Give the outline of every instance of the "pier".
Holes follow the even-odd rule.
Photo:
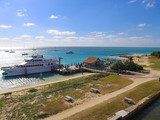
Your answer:
[[[52,69],[52,72],[62,74],[70,74],[80,72],[82,72],[82,69],[80,65],[74,65],[72,66],[60,67],[56,69]]]

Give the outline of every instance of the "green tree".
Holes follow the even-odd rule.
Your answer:
[[[156,56],[154,57],[160,58],[160,51],[155,51],[151,53],[151,56]]]
[[[119,71],[125,70],[125,65],[120,61],[116,62],[111,68],[112,70]]]
[[[132,63],[133,61],[133,57],[131,56],[129,57],[128,58],[129,62]]]

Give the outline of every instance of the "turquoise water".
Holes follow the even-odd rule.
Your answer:
[[[55,47],[57,48],[51,47],[47,47],[49,48],[38,48],[36,52],[35,52],[31,50],[27,50],[24,52],[27,52],[30,54],[27,56],[23,56],[21,55],[24,51],[22,50],[16,50],[16,52],[14,53],[10,53],[4,52],[2,49],[0,52],[1,57],[0,62],[0,67],[1,67],[18,64],[22,62],[23,62],[24,59],[32,55],[33,54],[40,54],[44,55],[45,58],[50,59],[61,57],[63,58],[62,61],[63,64],[75,64],[80,63],[88,57],[90,56],[94,57],[98,57],[101,59],[109,58],[120,59],[115,55],[123,54],[142,53],[147,54],[145,53],[150,53],[154,51],[160,50],[160,48],[148,48],[140,47],[142,48],[132,47]],[[0,91],[11,89],[19,87],[27,86],[32,84],[36,84],[42,82],[54,80],[58,80],[62,78],[66,78],[69,76],[65,76],[51,73],[47,73],[43,74],[44,79],[43,80],[39,79],[39,74],[32,75],[27,78],[23,77],[14,77],[7,79],[5,78],[1,75],[3,71],[0,71]],[[71,50],[76,54],[66,54],[67,51],[69,51]]]

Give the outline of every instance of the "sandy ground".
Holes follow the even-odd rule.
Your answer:
[[[95,73],[84,73],[82,74],[70,77],[68,77],[64,79],[54,81],[44,82],[37,84],[29,86],[27,86],[19,88],[9,90],[5,91],[1,91],[0,94],[1,95],[8,92],[13,92],[11,93],[15,92],[19,92],[27,89],[40,87],[45,85],[49,85],[50,84],[64,81],[76,78],[81,77],[87,76],[90,75],[97,74]]]
[[[94,106],[110,99],[129,90],[130,90],[135,87],[139,85],[148,81],[154,80],[159,78],[159,74],[160,72],[155,70],[152,70],[151,68],[147,68],[151,70],[149,74],[142,76],[135,76],[125,75],[128,77],[132,80],[133,80],[133,83],[130,85],[119,90],[102,96],[94,98],[84,103],[71,108],[61,112],[57,114],[47,118],[44,120],[61,120],[65,118],[69,117],[77,113]],[[148,58],[146,57],[138,58],[134,56],[137,56],[137,54],[135,55],[131,55],[134,57],[134,61],[138,63],[138,64],[145,65],[149,66],[151,64],[148,62]]]

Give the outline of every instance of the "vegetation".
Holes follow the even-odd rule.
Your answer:
[[[113,98],[108,101],[102,103],[88,109],[78,113],[65,119],[66,120],[99,120],[105,120],[109,117],[116,113],[118,111],[126,108],[130,105],[123,101],[124,97],[128,97],[132,99],[137,103],[142,99],[145,97],[150,97],[156,93],[159,90],[160,86],[160,85],[157,80],[153,80],[142,84],[136,87],[131,90],[124,93]]]
[[[131,57],[129,57],[128,60],[124,61],[126,62],[119,61],[114,64],[111,68],[113,70],[120,72],[127,70],[132,71],[139,71],[143,70],[143,67],[133,62],[133,58]]]
[[[155,51],[151,53],[151,56],[156,56],[154,57],[160,58],[160,51]]]
[[[0,102],[0,118],[5,119],[24,119],[35,120],[40,118],[44,118],[50,115],[55,114],[59,112],[69,108],[75,105],[76,105],[76,101],[85,100],[88,95],[93,93],[89,93],[91,86],[100,90],[101,94],[104,94],[115,91],[132,83],[132,81],[125,77],[122,77],[117,75],[101,74],[96,74],[98,75],[93,75],[85,77],[82,77],[65,81],[44,86],[35,90],[36,89],[33,89],[21,91],[12,96],[8,96],[7,98],[1,95]],[[66,96],[67,95],[71,96],[75,101],[75,104],[70,104],[65,101],[64,100],[64,96]]]
[[[28,92],[37,92],[38,90],[34,88],[30,88],[32,89],[28,90]]]
[[[153,57],[149,57],[149,62],[151,63],[150,67],[155,70],[160,70],[160,59],[159,59],[156,57],[151,56]]]

